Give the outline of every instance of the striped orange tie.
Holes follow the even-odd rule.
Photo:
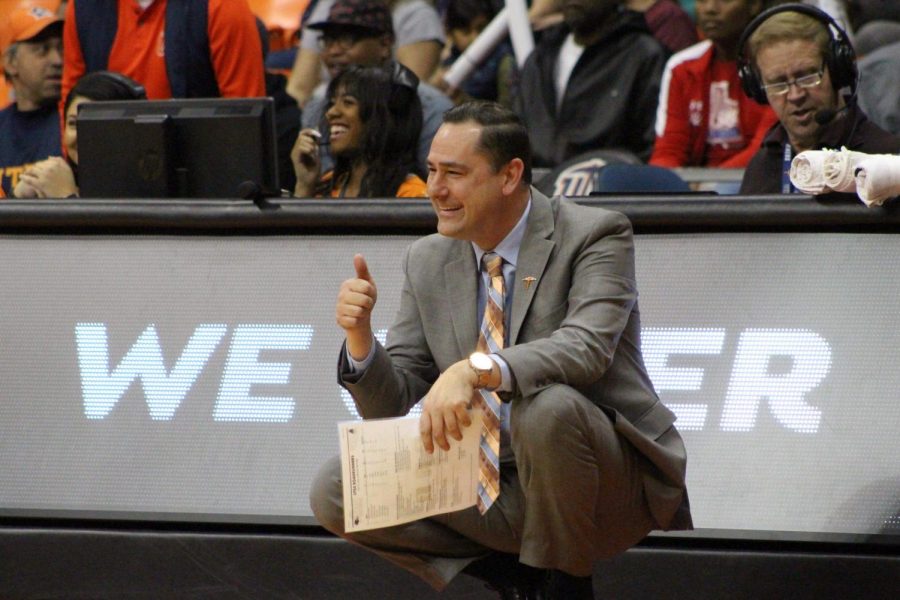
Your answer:
[[[477,505],[481,515],[487,511],[499,495],[500,491],[499,471],[501,403],[497,393],[482,389],[480,393],[480,402],[483,412],[483,422],[479,453],[479,483],[477,491]],[[495,253],[485,253],[482,259],[482,266],[486,269],[490,279],[490,284],[487,290],[487,298],[477,347],[478,351],[489,353],[497,352],[504,347],[504,314],[503,310],[506,294],[502,268],[503,259]]]

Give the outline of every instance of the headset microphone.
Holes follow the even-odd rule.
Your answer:
[[[857,93],[856,87],[854,87],[851,94],[842,108],[838,109],[828,108],[817,111],[814,116],[814,119],[817,124],[821,126],[828,124],[833,120],[841,113],[850,109],[855,104]]]
[[[832,121],[839,113],[848,109],[848,105],[838,110],[834,109],[823,109],[815,113],[814,118],[815,122],[819,125],[825,125]]]

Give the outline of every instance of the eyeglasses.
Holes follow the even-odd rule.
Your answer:
[[[763,85],[762,88],[767,95],[776,96],[786,95],[789,91],[791,85],[795,85],[800,88],[807,89],[818,86],[822,83],[824,72],[824,65],[820,70],[814,73],[786,81]]]
[[[357,33],[344,31],[339,33],[334,32],[326,33],[322,33],[318,40],[318,45],[320,50],[325,50],[331,46],[336,45],[342,50],[347,50],[364,37]]]

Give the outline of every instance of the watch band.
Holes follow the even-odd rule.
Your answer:
[[[490,367],[479,367],[475,361],[475,356],[474,354],[469,357],[468,362],[470,367],[476,375],[476,383],[475,385],[476,389],[483,389],[488,387],[493,366],[493,361],[489,359]],[[486,358],[486,355],[482,354],[478,358]]]

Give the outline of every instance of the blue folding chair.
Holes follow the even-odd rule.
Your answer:
[[[592,193],[691,193],[690,186],[675,172],[666,168],[652,165],[616,164],[608,164],[599,170],[594,181]]]

